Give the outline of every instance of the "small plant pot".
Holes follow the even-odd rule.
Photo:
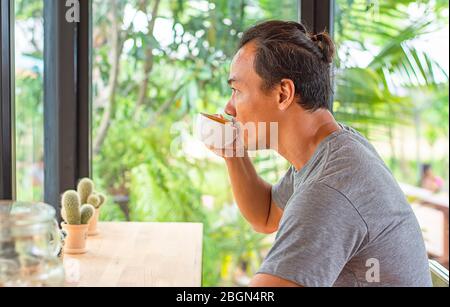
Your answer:
[[[66,254],[83,254],[87,252],[86,245],[87,239],[88,225],[69,225],[63,222],[62,227],[67,233],[67,238],[65,239],[64,252]]]
[[[93,236],[98,235],[98,231],[97,226],[99,218],[100,210],[101,209],[96,209],[94,215],[89,222],[88,233],[89,236]]]

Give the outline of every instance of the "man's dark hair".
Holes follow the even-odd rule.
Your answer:
[[[239,45],[239,49],[251,42],[256,43],[255,70],[264,82],[264,90],[270,90],[283,79],[289,79],[293,81],[300,104],[306,110],[314,111],[323,108],[328,108],[332,93],[331,78],[331,65],[335,51],[334,45],[329,35],[324,32],[314,35],[308,32],[302,24],[290,21],[268,21],[252,27],[244,33]]]

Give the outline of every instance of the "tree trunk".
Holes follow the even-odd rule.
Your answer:
[[[116,1],[111,1],[111,13],[108,15],[111,22],[111,29],[110,42],[111,49],[109,54],[109,58],[111,65],[110,75],[108,83],[109,94],[109,98],[105,106],[101,121],[94,141],[93,150],[94,155],[98,154],[103,143],[106,137],[114,114],[116,95],[116,91],[118,83],[118,79],[120,62],[120,57],[122,50],[123,43],[120,40],[120,28],[118,20],[118,10]]]
[[[146,45],[145,55],[145,59],[143,73],[143,79],[141,83],[139,91],[138,98],[135,109],[135,118],[138,113],[138,109],[144,104],[147,97],[149,78],[154,65],[153,48],[154,47],[150,41]],[[149,20],[148,31],[148,35],[152,38],[153,36],[156,18],[159,10],[160,0],[155,0],[151,15],[151,20]],[[144,2],[144,7],[147,7],[147,1]],[[148,19],[148,14],[146,10],[147,17]]]

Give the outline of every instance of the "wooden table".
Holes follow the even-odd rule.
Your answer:
[[[203,228],[202,224],[180,223],[99,223],[99,235],[88,238],[88,253],[81,255],[64,255],[64,263],[66,274],[66,282],[68,286],[95,287],[103,286],[110,287],[123,286],[127,287],[140,286],[151,287],[156,286],[179,287],[201,287],[202,245],[202,236]]]

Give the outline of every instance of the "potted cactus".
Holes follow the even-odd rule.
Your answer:
[[[86,242],[87,238],[88,224],[95,212],[95,208],[89,204],[85,204],[81,205],[80,197],[77,191],[69,190],[64,193],[62,197],[62,210],[61,214],[64,220],[62,227],[67,234],[67,238],[65,240],[64,252],[67,254],[81,254],[86,252]]]
[[[93,194],[88,197],[87,203],[90,204],[95,208],[95,212],[93,217],[90,221],[89,223],[88,234],[89,236],[93,236],[98,234],[97,224],[99,219],[100,210],[101,206],[105,203],[106,197],[102,194]]]
[[[82,203],[86,203],[92,205],[95,209],[94,215],[89,223],[88,231],[88,235],[93,236],[98,234],[97,225],[101,206],[105,203],[106,198],[103,194],[95,192],[94,184],[92,180],[88,178],[84,178],[80,180],[80,181],[77,187],[78,194]]]

